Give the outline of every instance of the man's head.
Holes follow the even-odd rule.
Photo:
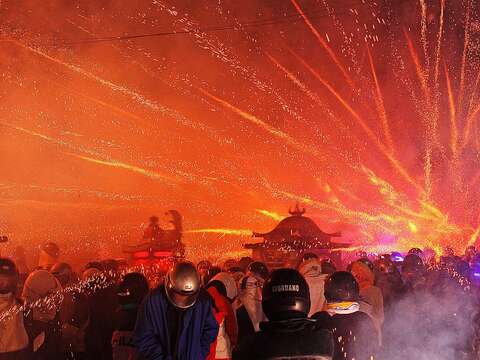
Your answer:
[[[56,263],[50,270],[51,274],[55,276],[62,286],[62,287],[66,287],[72,280],[73,274],[73,270],[71,266],[69,264],[65,263]]]
[[[325,283],[325,297],[328,303],[349,302],[357,302],[359,299],[359,286],[356,280],[352,274],[348,272],[344,271],[338,271],[329,276],[329,277]]]
[[[0,258],[0,295],[4,295],[12,293],[12,294],[16,292],[18,281],[18,272],[14,262],[9,259],[5,258]]]
[[[184,309],[188,308],[194,305],[198,297],[200,290],[200,278],[194,264],[190,262],[178,262],[167,274],[165,278],[165,287],[166,295],[171,304],[177,308]]]
[[[279,269],[272,272],[264,285],[262,295],[262,307],[265,314],[269,320],[283,320],[295,318],[306,318],[310,310],[310,296],[308,284],[301,274],[297,271],[293,269]]]

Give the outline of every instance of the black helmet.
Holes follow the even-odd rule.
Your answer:
[[[165,289],[167,298],[175,307],[185,309],[194,305],[198,297],[200,289],[200,279],[194,264],[190,262],[178,262],[167,274],[165,278]]]
[[[372,262],[373,261],[371,261],[366,257],[364,257],[357,260],[358,261],[368,266],[368,267],[373,273],[374,269],[374,266]]]
[[[143,274],[134,272],[125,275],[123,279],[120,283],[117,293],[120,305],[137,305],[141,303],[143,299],[147,294],[149,290],[148,282]]]
[[[336,271],[336,267],[332,260],[330,258],[326,258],[321,261],[321,270],[323,274],[332,274]]]
[[[52,242],[47,242],[42,246],[42,250],[50,256],[54,258],[58,258],[60,254],[60,249],[58,245],[56,243]]]
[[[312,259],[319,259],[317,254],[311,252],[307,252],[303,254],[302,258],[302,262]]]
[[[412,248],[408,251],[408,255],[412,254],[414,255],[418,255],[416,256],[421,257],[423,255],[423,251],[419,248],[415,247],[416,248]]]
[[[263,263],[258,261],[253,261],[248,267],[247,271],[253,274],[256,274],[265,280],[268,277],[269,273],[267,266]]]
[[[15,293],[17,288],[18,282],[18,271],[16,266],[14,262],[9,259],[5,258],[0,258],[0,278],[4,279],[0,283],[0,294]]]
[[[375,262],[375,268],[380,272],[386,274],[392,274],[396,272],[396,268],[395,265],[389,256],[382,256],[380,259]]]
[[[350,301],[358,301],[359,297],[359,286],[353,275],[351,273],[344,271],[339,271],[334,273],[326,280],[325,285],[325,289],[324,291],[326,300],[331,303],[335,302]]]
[[[57,263],[50,268],[50,273],[55,276],[62,286],[63,288],[67,284],[68,284],[72,277],[73,273],[72,267],[69,264],[65,263]]]
[[[402,265],[402,273],[407,272],[411,272],[411,273],[423,271],[424,269],[424,265],[422,260],[419,256],[412,254],[408,254],[405,258]]]
[[[266,317],[270,320],[284,320],[289,318],[302,317],[306,317],[310,310],[310,296],[308,284],[301,274],[297,271],[293,269],[279,269],[272,272],[264,285],[262,295],[262,307]]]

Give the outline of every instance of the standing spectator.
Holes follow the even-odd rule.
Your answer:
[[[360,261],[352,262],[351,272],[359,284],[360,294],[360,299],[369,305],[371,310],[367,312],[373,319],[379,333],[380,334],[381,329],[384,319],[383,296],[380,288],[374,286],[374,274],[367,265]]]
[[[139,307],[144,298],[147,294],[149,290],[148,283],[145,277],[139,273],[127,273],[119,285],[118,298],[120,306],[115,315],[114,331],[112,337],[112,348],[113,360],[136,360],[141,358],[135,347],[133,337],[135,324]]]
[[[325,302],[324,291],[324,285],[327,275],[322,273],[322,268],[321,261],[317,258],[311,257],[301,263],[298,270],[304,277],[308,284],[310,291],[310,303],[311,301],[309,316],[313,315],[314,313],[322,311]]]
[[[52,268],[50,272],[54,275],[61,285],[64,290],[62,303],[60,309],[60,322],[65,355],[65,359],[79,360],[84,358],[85,348],[85,331],[88,324],[89,316],[89,312],[87,296],[78,289],[75,285],[78,279],[75,275],[71,266],[66,263],[57,263]]]
[[[21,301],[17,299],[15,295],[19,276],[16,266],[10,259],[4,258],[0,258],[0,316],[6,312],[11,310],[12,314],[4,319],[0,320],[0,360],[28,360],[28,350],[29,340],[24,323],[23,311],[21,311]]]
[[[379,340],[377,331],[371,318],[360,310],[359,298],[359,286],[352,274],[348,272],[340,271],[331,275],[327,280],[325,284],[325,297],[327,301],[327,311],[321,312],[313,315],[313,319],[317,320],[317,327],[332,331],[335,344],[335,348],[333,360],[343,360],[347,359],[368,360],[375,359],[377,355],[379,346]]]
[[[134,338],[138,350],[146,360],[158,359],[205,360],[210,352],[211,343],[215,341],[218,333],[218,325],[212,312],[212,304],[208,294],[201,289],[199,274],[193,264],[189,262],[180,262],[165,276],[165,283],[147,296],[139,311],[136,325]]]
[[[61,286],[57,279],[50,273],[45,270],[36,270],[29,275],[25,282],[22,296],[25,302],[31,309],[27,315],[25,322],[26,329],[30,339],[32,353],[32,360],[64,360],[64,352],[61,333],[59,311],[60,303],[56,302],[62,299],[57,293],[61,290]]]
[[[333,347],[333,341],[331,333],[327,330],[315,327],[315,322],[307,318],[310,308],[310,299],[308,285],[303,277],[294,269],[280,269],[273,272],[263,288],[262,306],[269,321],[260,323],[261,330],[243,339],[234,352],[233,359],[239,360],[288,359],[298,359],[327,360],[332,359]]]
[[[232,304],[237,295],[237,289],[235,281],[231,275],[225,272],[217,274],[207,285],[207,290],[213,300],[214,304],[213,308],[215,317],[219,326],[219,332],[216,341],[212,344],[210,354],[208,360],[221,360],[231,359],[232,353],[232,349],[237,345],[238,332],[237,323]]]

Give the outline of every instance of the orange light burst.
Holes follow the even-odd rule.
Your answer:
[[[205,233],[220,234],[225,235],[246,236],[252,236],[252,232],[251,230],[243,229],[238,229],[218,228],[206,228],[202,229],[197,229],[189,230],[185,231],[185,233],[190,234]]]
[[[280,221],[284,219],[285,217],[275,212],[262,209],[256,209],[255,211],[265,216],[273,219],[277,221]]]

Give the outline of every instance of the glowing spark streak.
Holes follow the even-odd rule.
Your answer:
[[[277,213],[262,209],[256,209],[256,213],[257,212],[263,215],[271,218],[277,221],[280,221],[284,219],[285,217]]]
[[[425,68],[429,70],[428,42],[427,33],[427,5],[425,1],[426,0],[419,0],[421,8],[421,38],[423,47],[425,62]]]
[[[421,87],[426,97],[429,107],[431,103],[431,96],[430,92],[426,78],[425,73],[420,62],[418,55],[412,42],[406,30],[403,31],[407,40],[407,45],[413,62],[415,67],[416,73],[421,85]]]
[[[376,91],[376,95],[375,99],[376,101],[377,109],[380,119],[381,119],[385,137],[387,141],[387,145],[390,150],[393,154],[394,150],[393,140],[391,135],[390,128],[384,104],[383,96],[381,90],[378,80],[375,67],[370,49],[367,44],[367,52],[371,67],[372,76],[375,84]]]
[[[443,33],[444,23],[445,1],[446,0],[441,0],[441,5],[439,23],[439,29],[437,39],[436,56],[435,67],[435,71],[434,78],[436,84],[438,88],[438,85],[439,67],[441,55],[441,46]]]
[[[467,246],[470,246],[475,244],[480,234],[480,226],[478,226],[471,236],[468,242]]]
[[[424,191],[411,177],[408,173],[398,161],[378,139],[374,132],[370,128],[363,119],[348,103],[326,80],[322,78],[318,72],[314,69],[302,58],[292,51],[293,55],[317,78],[343,106],[353,117],[362,128],[370,139],[377,147],[380,151],[389,161],[399,174],[419,192],[423,193]]]
[[[470,21],[470,15],[471,11],[472,1],[469,1],[467,7],[465,22],[464,39],[464,44],[461,63],[460,78],[460,90],[458,103],[459,103],[458,107],[461,108],[463,100],[464,93],[465,87],[465,76],[466,62],[468,50],[470,35],[469,31]]]
[[[188,233],[214,233],[227,235],[248,236],[252,236],[252,233],[253,234],[251,230],[239,229],[234,229],[212,228],[204,228],[206,229],[201,229],[189,230],[185,232]]]
[[[278,129],[268,124],[262,120],[253,115],[242,110],[238,108],[226,101],[214,95],[203,89],[198,88],[202,93],[211,99],[222,105],[226,108],[232,111],[238,115],[254,124],[258,125],[269,133],[276,137],[285,141],[289,145],[296,149],[313,155],[321,159],[322,159],[326,156],[315,149],[311,147],[308,147],[298,142],[289,135]]]
[[[80,155],[70,153],[66,153],[66,154],[88,161],[108,166],[126,169],[146,176],[154,179],[173,180],[173,179],[161,174],[157,173],[135,166],[127,164],[117,161],[108,161],[96,159]],[[63,141],[55,139],[45,135],[20,127],[4,123],[1,123],[2,125],[10,127],[22,132],[26,133],[32,136],[38,137],[49,142],[60,145],[66,146],[71,148],[71,145]]]
[[[451,132],[451,136],[450,145],[453,153],[453,157],[456,158],[457,154],[458,132],[456,121],[456,111],[455,107],[454,96],[452,90],[450,79],[447,67],[445,66],[445,72],[447,87],[449,103],[450,117]]]
[[[296,0],[291,0],[292,4],[293,4],[297,11],[301,16],[306,24],[310,29],[324,49],[325,49],[330,57],[340,70],[348,83],[353,89],[354,86],[354,82],[341,62],[337,57],[334,51],[330,48],[328,44],[323,38],[313,25],[305,14],[302,9],[299,5]]]
[[[281,65],[279,61],[274,58],[274,57],[267,53],[266,52],[267,57],[281,70],[286,74],[288,78],[304,92],[314,101],[318,104],[323,107],[324,106],[323,102],[319,99],[317,95],[313,93],[307,88],[305,84],[300,81],[297,77],[282,65]]]
[[[103,165],[111,167],[123,169],[131,171],[148,177],[153,179],[162,180],[174,180],[166,176],[143,168],[132,165],[127,164],[119,161],[113,160],[109,161],[96,159],[76,154],[66,153],[72,156],[97,164]]]
[[[473,102],[474,103],[480,80],[480,72],[478,72],[473,90],[471,96],[467,113],[467,118],[463,136],[462,149],[467,146],[469,142],[473,124],[476,116],[480,110],[480,106],[479,104],[472,113]]]

